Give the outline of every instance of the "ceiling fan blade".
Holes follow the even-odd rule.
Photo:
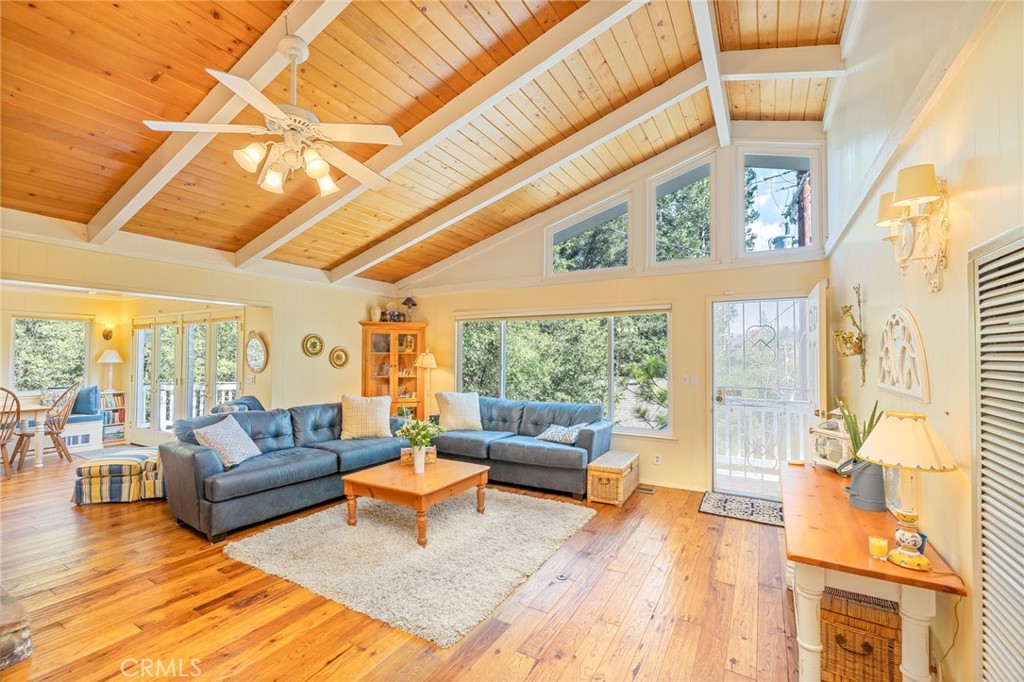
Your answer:
[[[374,190],[380,190],[387,186],[388,180],[350,156],[328,143],[315,146],[326,161],[353,178]]]
[[[266,134],[269,132],[264,129],[248,125],[201,123],[177,122],[147,120],[142,122],[153,130],[173,132],[187,132],[257,134]]]
[[[321,133],[320,138],[331,141],[341,141],[374,144],[401,145],[404,143],[391,126],[374,124],[330,123],[318,123],[317,127]]]
[[[207,68],[207,72],[266,117],[274,119],[284,120],[289,117],[275,104],[264,95],[246,79],[227,73]]]

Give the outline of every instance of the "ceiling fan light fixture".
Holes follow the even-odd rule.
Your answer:
[[[261,188],[269,192],[279,194],[283,194],[284,168],[277,163],[267,165],[264,170],[264,175],[259,184]]]
[[[325,174],[320,177],[316,178],[319,188],[321,197],[325,197],[341,190],[329,175]]]
[[[241,149],[237,150],[233,152],[234,158],[241,168],[251,173],[257,171],[260,163],[263,159],[266,153],[266,145],[258,142],[254,142]]]
[[[303,161],[306,174],[312,179],[319,180],[329,174],[329,166],[318,151],[311,147],[307,147],[303,153]]]

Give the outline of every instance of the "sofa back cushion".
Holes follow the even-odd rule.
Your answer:
[[[302,447],[321,442],[338,439],[341,431],[341,403],[321,404],[293,407],[288,410],[291,416],[292,428],[296,446]]]
[[[228,413],[241,421],[246,420],[250,424],[249,434],[263,453],[295,447],[290,411],[283,409],[275,409],[268,411],[261,411],[251,410],[240,413]]]
[[[528,402],[524,404],[522,422],[518,432],[521,435],[536,437],[553,424],[564,426],[569,426],[577,424],[588,424],[601,418],[603,414],[603,406],[598,404],[551,403],[546,402]]]
[[[518,433],[522,421],[525,402],[485,397],[480,397],[479,401],[482,426],[484,431],[501,431]]]

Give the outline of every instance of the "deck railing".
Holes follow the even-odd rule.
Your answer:
[[[208,412],[208,406],[216,405],[235,398],[238,391],[238,382],[218,382],[215,388],[213,404],[209,404],[206,395],[206,384],[192,384],[192,396],[190,417],[198,416]],[[174,382],[159,382],[159,389],[157,411],[161,430],[167,431],[171,430],[175,418],[174,390],[175,386]],[[143,395],[144,405],[148,405],[151,397],[151,387],[145,386]]]

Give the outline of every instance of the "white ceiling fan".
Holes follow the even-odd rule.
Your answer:
[[[302,169],[311,178],[317,181],[322,197],[340,190],[329,174],[331,165],[374,190],[382,189],[388,183],[385,178],[330,143],[340,141],[374,144],[401,145],[402,141],[392,127],[386,125],[347,123],[323,123],[311,112],[296,105],[297,79],[297,66],[308,58],[309,52],[306,42],[300,37],[289,34],[278,43],[278,50],[287,57],[291,65],[290,104],[274,103],[244,78],[212,69],[205,70],[265,117],[265,126],[207,123],[173,122],[147,120],[143,123],[153,130],[173,132],[198,132],[282,136],[282,141],[254,142],[234,152],[234,158],[248,173],[260,170],[258,185],[266,191],[283,194],[283,183],[292,172]]]

